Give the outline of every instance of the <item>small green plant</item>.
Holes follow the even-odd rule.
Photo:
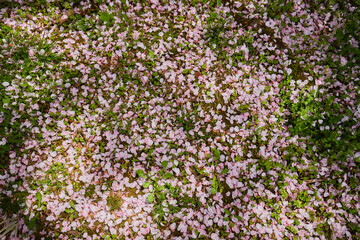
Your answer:
[[[198,115],[198,111],[196,108],[196,110],[192,112],[186,111],[188,110],[183,109],[180,116],[177,115],[176,119],[176,123],[177,123],[182,127],[185,132],[188,132],[194,129],[195,127],[195,123]]]
[[[101,24],[105,24],[109,27],[113,26],[114,22],[114,15],[112,13],[104,12],[100,12],[99,15],[99,17]]]
[[[68,174],[67,171],[66,166],[61,163],[56,163],[51,166],[47,172],[46,176],[42,179],[37,179],[33,181],[30,185],[30,189],[36,190],[43,187],[45,185],[49,186],[50,191],[58,192],[62,190],[66,185],[67,184],[63,181],[59,180],[59,177]],[[37,194],[38,200],[40,199],[40,193]]]
[[[107,204],[110,208],[110,211],[113,211],[121,209],[122,199],[120,196],[112,195],[107,198]]]
[[[330,225],[327,223],[321,223],[317,226],[316,230],[319,234],[324,235],[326,239],[331,239],[332,234],[332,230]]]
[[[223,44],[224,40],[225,40],[224,35],[227,29],[226,24],[226,20],[222,18],[219,18],[218,14],[217,12],[213,12],[207,20],[208,27],[205,35],[205,39],[211,44],[215,44],[218,46]]]
[[[149,203],[154,203],[154,209],[153,214],[157,221],[163,225],[168,223],[167,218],[170,214],[174,214],[180,211],[184,207],[189,207],[190,205],[194,207],[198,207],[199,202],[196,198],[187,196],[187,195],[182,193],[180,186],[173,187],[170,183],[162,183],[159,179],[168,179],[173,178],[173,174],[171,172],[167,172],[166,169],[168,165],[167,160],[161,163],[162,169],[160,172],[160,177],[149,177],[145,174],[143,170],[138,170],[137,174],[141,177],[147,178],[147,181],[143,184],[143,188],[149,188],[152,186],[153,191],[149,194],[147,199]],[[170,203],[170,200],[175,200],[176,204],[174,205]]]
[[[213,195],[217,193],[218,192],[219,184],[217,176],[215,176],[212,181],[211,194],[213,194]]]
[[[74,201],[70,200],[69,205],[70,203],[70,208],[65,209],[65,211],[68,215],[69,213],[69,218],[70,222],[72,220],[74,220],[78,218],[78,213],[75,208],[75,204]]]
[[[156,72],[155,71],[151,77],[150,76],[150,81],[152,85],[156,85],[156,86],[160,85],[160,82],[161,78],[165,77],[163,75],[163,74]]]
[[[86,189],[85,193],[85,197],[92,198],[94,197],[95,191],[95,185],[89,185]]]
[[[357,224],[349,221],[348,220],[347,225],[348,229],[350,230],[351,234],[355,235],[355,234],[360,232],[360,225]]]
[[[285,0],[281,0],[277,1],[271,0],[270,2],[269,0],[268,12],[270,17],[273,18],[280,19],[281,14],[286,14],[291,20],[296,22],[300,20],[294,17],[290,15],[292,14],[294,3],[292,0],[289,1]]]

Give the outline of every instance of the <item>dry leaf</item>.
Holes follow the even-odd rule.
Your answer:
[[[32,15],[27,13],[26,16],[28,19],[33,20],[33,16]]]
[[[198,78],[203,75],[199,72],[196,72],[195,74],[196,78]]]

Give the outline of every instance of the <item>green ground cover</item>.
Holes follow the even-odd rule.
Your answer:
[[[307,1],[303,0],[259,1],[158,0],[142,1],[109,0],[73,1],[0,1],[0,239],[359,239],[360,120],[359,90],[360,56],[359,1]]]

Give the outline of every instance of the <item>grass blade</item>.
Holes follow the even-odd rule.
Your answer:
[[[7,233],[14,229],[15,225],[16,227],[18,223],[16,221],[11,223],[10,224],[2,229],[1,230],[0,232],[3,232],[3,233],[4,234],[0,235],[0,238],[4,237]],[[4,232],[2,231],[6,231]]]

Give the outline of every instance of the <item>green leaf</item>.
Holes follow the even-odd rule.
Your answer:
[[[227,215],[230,215],[230,211],[227,209],[224,210]]]
[[[10,98],[5,98],[2,100],[4,104],[9,103],[10,103]]]
[[[344,34],[342,30],[341,29],[337,29],[336,34],[337,41],[340,42],[343,40]]]
[[[29,221],[28,225],[27,225],[30,230],[33,230],[36,224],[36,221],[39,215],[39,213],[38,213]]]
[[[216,188],[218,187],[218,183],[216,177],[217,176],[215,176],[212,181],[212,186]]]
[[[74,211],[74,209],[65,209],[65,212],[68,213],[73,213]]]
[[[292,2],[291,1],[289,2],[285,5],[286,12],[287,11],[291,10],[292,6]]]
[[[214,12],[210,13],[211,18],[216,19],[218,14],[217,12]]]
[[[286,27],[286,23],[283,21],[282,20],[281,25],[284,29]]]
[[[288,196],[287,192],[283,189],[281,189],[280,192],[282,197],[286,199],[288,198]]]
[[[36,195],[36,197],[38,201],[39,207],[41,204],[42,200],[42,196],[40,192],[37,192]]]
[[[154,200],[154,194],[150,194],[147,199],[148,201],[148,202],[152,203]]]
[[[71,199],[70,201],[70,206],[73,208],[75,208],[74,203]]]
[[[163,161],[161,164],[162,167],[165,168],[168,166],[168,161]]]
[[[151,51],[150,50],[149,55],[152,60],[154,58],[154,54],[153,51]]]
[[[173,176],[172,173],[169,172],[165,174],[164,177],[165,178],[169,179],[170,178]]]
[[[296,23],[298,23],[300,20],[300,18],[298,17],[292,17],[291,20]]]
[[[217,0],[217,6],[220,7],[221,7],[221,3],[222,5],[221,0]]]
[[[214,152],[214,158],[217,160],[220,158],[221,152],[217,149],[215,149]]]
[[[211,189],[211,194],[213,194],[213,195],[217,193],[217,189],[213,187]]]
[[[136,175],[137,173],[140,177],[144,177],[145,175],[143,170],[141,169],[140,169],[136,171]]]
[[[151,184],[151,182],[145,182],[143,185],[144,188],[148,188]]]

